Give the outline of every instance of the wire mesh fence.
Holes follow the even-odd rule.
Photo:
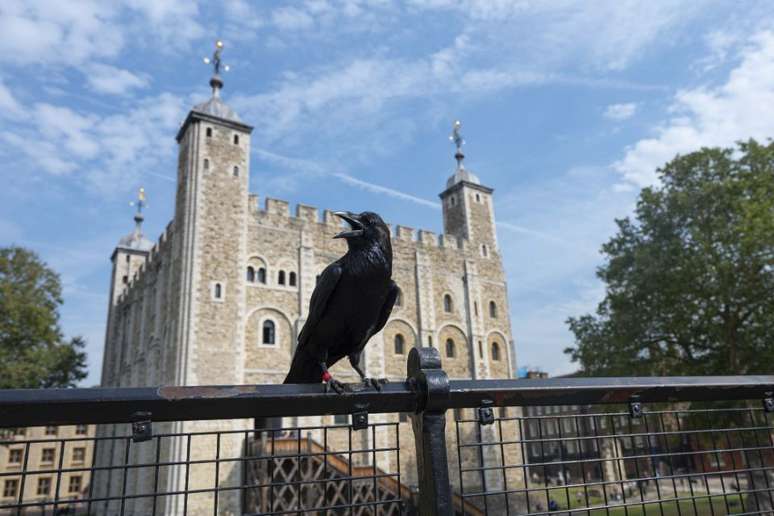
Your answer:
[[[373,423],[357,431],[347,424],[298,426],[280,428],[254,429],[251,421],[194,421],[159,425],[158,432],[146,441],[136,442],[126,425],[103,425],[89,435],[66,437],[48,437],[42,428],[11,429],[0,439],[0,461],[10,466],[0,472],[0,515],[75,514],[79,515],[250,514],[308,514],[395,515],[407,513],[406,502],[412,495],[400,479],[399,423]],[[251,428],[225,430],[206,429],[238,426],[237,422]]]
[[[600,516],[681,515],[774,514],[774,460],[771,415],[758,405],[729,406],[720,402],[716,404],[656,406],[558,406],[524,407],[516,414],[499,413],[490,424],[482,424],[481,414],[458,414],[455,423],[458,440],[457,488],[463,498],[489,514],[576,514]]]

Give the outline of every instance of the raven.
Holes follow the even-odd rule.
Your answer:
[[[389,230],[378,214],[371,212],[356,214],[348,212],[334,213],[349,224],[350,228],[333,237],[346,239],[348,250],[346,254],[325,268],[320,276],[311,297],[308,317],[298,337],[298,343],[290,369],[283,383],[315,383],[324,382],[340,394],[344,389],[344,385],[330,375],[327,369],[346,356],[365,384],[380,390],[379,382],[367,378],[359,363],[364,348],[370,338],[384,327],[398,295],[398,287],[391,278],[392,266],[392,251]]]

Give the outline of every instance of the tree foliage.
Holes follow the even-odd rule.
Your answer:
[[[565,351],[589,375],[685,375],[770,373],[774,368],[774,185],[774,142],[764,146],[750,139],[733,149],[707,148],[672,160],[659,170],[660,186],[642,189],[633,218],[617,220],[618,232],[601,248],[606,260],[596,273],[606,284],[606,296],[594,314],[567,319],[577,342]]]
[[[60,328],[58,310],[62,303],[60,279],[58,275],[44,264],[34,252],[20,247],[0,248],[0,388],[33,388],[74,386],[76,382],[86,377],[86,357],[83,338],[77,336],[65,342]]]

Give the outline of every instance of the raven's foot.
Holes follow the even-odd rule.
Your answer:
[[[382,391],[382,385],[386,384],[389,381],[385,378],[381,378],[379,379],[363,377],[363,382],[366,388],[371,387],[378,391]]]
[[[338,394],[342,394],[349,389],[347,385],[331,377],[324,383],[324,387],[325,393],[329,393],[329,388],[334,390]]]

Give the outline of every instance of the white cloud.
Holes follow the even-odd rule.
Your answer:
[[[732,145],[736,141],[752,137],[763,141],[774,136],[774,33],[764,30],[751,37],[749,43],[741,52],[741,61],[730,73],[725,83],[717,87],[702,87],[680,91],[675,95],[671,109],[672,116],[655,129],[655,136],[641,140],[628,147],[623,158],[613,163],[613,168],[624,176],[624,180],[637,186],[651,185],[657,180],[656,169],[680,153],[687,153],[703,147]]]
[[[12,93],[10,89],[9,90],[0,78],[0,116],[15,118],[22,116],[23,111],[21,106]]]
[[[94,64],[88,67],[87,79],[91,87],[98,92],[103,93],[117,95],[124,95],[134,89],[138,89],[146,87],[149,82],[147,78],[138,76],[124,69],[102,64]]]
[[[169,136],[174,133],[184,115],[183,99],[166,93],[138,101],[133,109],[124,113],[106,116],[79,113],[67,107],[43,103],[39,103],[27,109],[31,117],[23,124],[19,123],[13,130],[0,133],[0,138],[17,152],[23,154],[41,170],[54,175],[70,174],[78,171],[87,181],[87,185],[103,193],[117,194],[124,191],[120,186],[130,186],[139,177],[175,155],[175,141]]]
[[[284,7],[275,10],[272,14],[273,23],[281,30],[301,30],[310,28],[314,23],[313,17],[303,10],[293,7]]]
[[[631,118],[635,113],[638,107],[636,103],[620,103],[618,104],[612,104],[607,107],[603,115],[606,118],[616,121],[622,121]]]

